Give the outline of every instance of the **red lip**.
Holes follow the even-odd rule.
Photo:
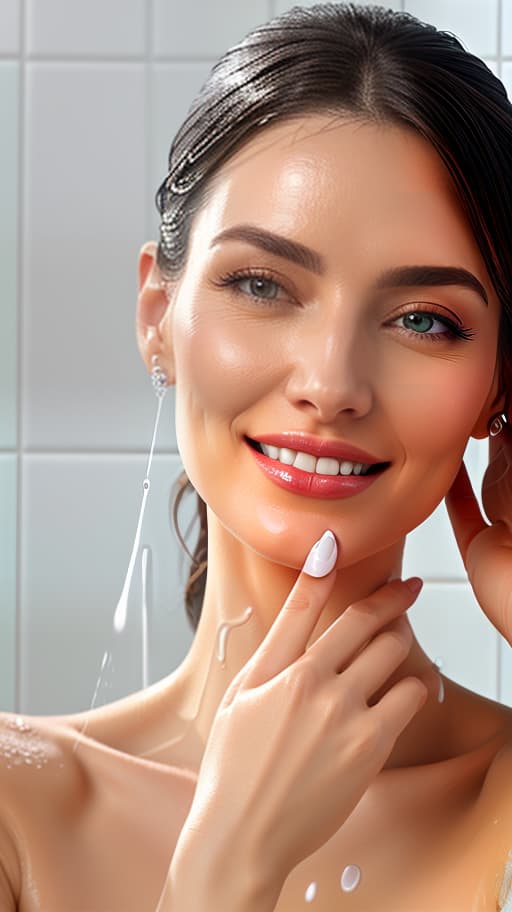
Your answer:
[[[252,438],[258,442],[281,448],[285,447],[296,451],[300,451],[318,457],[329,457],[341,460],[345,459],[354,463],[374,464],[388,462],[388,460],[378,457],[342,441],[311,436],[305,433],[292,431],[278,434],[265,434]]]
[[[260,469],[270,481],[289,492],[303,496],[316,498],[331,499],[347,498],[363,492],[380,478],[386,472],[386,466],[372,474],[343,476],[339,474],[335,476],[323,475],[304,471],[292,465],[284,465],[256,450],[250,443],[246,441],[247,448]]]

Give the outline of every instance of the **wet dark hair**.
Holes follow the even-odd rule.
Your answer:
[[[481,59],[468,52],[454,35],[423,22],[410,14],[376,6],[356,6],[351,3],[325,3],[306,8],[297,6],[250,32],[241,42],[228,49],[212,69],[171,145],[168,175],[157,192],[156,201],[162,220],[157,262],[164,277],[177,281],[185,268],[193,217],[209,199],[219,167],[255,134],[276,122],[311,113],[346,115],[368,123],[395,125],[414,129],[435,148],[449,172],[501,306],[498,348],[499,396],[506,392],[505,411],[508,415],[509,383],[512,373],[512,106],[502,83]],[[177,536],[194,563],[185,590],[187,616],[194,632],[199,622],[205,588],[207,564],[207,507],[196,491],[200,529],[194,553],[190,554],[177,525],[178,508],[185,492],[194,490],[184,471],[175,484],[172,514]]]

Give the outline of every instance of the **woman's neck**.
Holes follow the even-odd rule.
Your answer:
[[[209,518],[208,567],[207,580],[200,621],[190,650],[185,660],[172,678],[174,692],[173,711],[179,715],[183,728],[183,739],[174,742],[174,750],[183,753],[183,762],[191,768],[198,768],[216,711],[228,685],[253,654],[278,614],[300,571],[270,561],[235,539],[210,512]],[[408,657],[374,697],[372,703],[389,690],[394,682],[411,675],[421,677],[429,688],[430,696],[425,705],[398,738],[384,768],[411,766],[434,761],[447,750],[446,739],[449,728],[445,723],[450,702],[439,703],[438,699],[440,679],[437,669],[414,638]],[[333,591],[308,642],[310,646],[348,606],[373,592],[392,578],[400,576],[404,541],[403,540],[355,565],[339,571]]]

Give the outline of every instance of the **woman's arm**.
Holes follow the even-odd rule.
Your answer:
[[[240,832],[233,838],[228,835],[222,825],[222,815],[213,813],[203,814],[197,820],[192,810],[181,832],[170,866],[165,886],[156,912],[188,912],[191,908],[198,912],[274,912],[285,879],[263,863],[254,847],[246,842],[250,831],[245,827],[245,833]]]

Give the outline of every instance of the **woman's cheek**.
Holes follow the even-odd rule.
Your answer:
[[[218,311],[204,316],[200,319],[192,320],[184,327],[176,324],[176,370],[178,383],[188,389],[195,403],[205,409],[205,418],[217,416],[234,417],[251,406],[268,387],[269,369],[272,362],[269,358],[268,338],[261,339],[261,333],[253,332],[253,327],[239,319],[229,321]]]

